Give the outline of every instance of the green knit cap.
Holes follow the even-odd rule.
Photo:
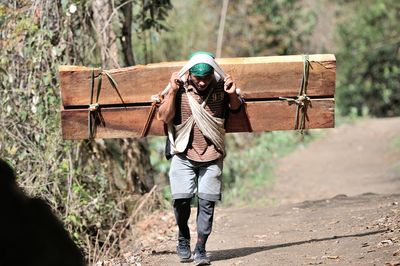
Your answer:
[[[200,63],[193,66],[193,67],[189,69],[189,72],[195,76],[199,76],[200,77],[209,75],[213,73],[214,71],[213,67],[210,65],[206,63]],[[190,57],[190,59],[194,57],[195,55],[202,54],[208,55],[215,59],[215,57],[212,53],[200,51],[193,53]]]

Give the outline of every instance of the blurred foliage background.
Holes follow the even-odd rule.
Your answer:
[[[129,238],[133,223],[154,209],[168,206],[169,197],[167,177],[168,163],[163,157],[164,138],[150,138],[146,140],[75,141],[62,141],[60,129],[60,100],[57,67],[63,64],[116,67],[165,61],[185,60],[191,52],[198,50],[217,51],[218,40],[222,40],[221,57],[260,56],[314,53],[335,53],[337,57],[337,113],[341,116],[395,116],[400,114],[400,34],[398,24],[400,20],[400,2],[396,0],[309,0],[233,0],[227,1],[129,0],[3,0],[0,4],[0,157],[6,160],[16,169],[20,186],[29,194],[45,199],[64,223],[76,242],[85,252],[88,262],[93,263],[104,257],[117,255],[125,239]],[[250,190],[272,181],[273,160],[305,143],[295,132],[273,132],[262,134],[232,134],[227,137],[228,154],[224,168],[224,203],[231,204],[246,199]],[[310,140],[319,134],[307,133],[305,140]],[[221,12],[224,1],[228,4],[226,12]],[[225,21],[225,26],[221,32],[221,21]]]
[[[341,20],[337,27],[337,36],[338,42],[337,55],[338,65],[340,66],[337,79],[338,83],[338,103],[343,114],[370,115],[381,117],[386,116],[400,116],[400,31],[398,25],[400,18],[400,2],[393,0],[369,1],[365,4],[361,4],[361,1],[348,1],[344,4],[346,8],[340,8]]]

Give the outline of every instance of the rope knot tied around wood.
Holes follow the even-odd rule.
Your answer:
[[[280,100],[284,100],[288,102],[289,104],[290,105],[295,104],[301,108],[303,108],[308,105],[311,104],[311,100],[308,96],[304,94],[305,95],[301,95],[296,98],[293,98],[279,97]]]
[[[97,103],[93,104],[90,104],[88,110],[91,111],[95,111],[101,106]]]
[[[279,99],[287,101],[289,105],[296,104],[295,124],[294,129],[299,130],[302,135],[305,128],[305,124],[309,119],[307,112],[308,106],[312,107],[311,102],[311,98],[307,96],[307,90],[309,74],[310,64],[308,55],[304,55],[304,64],[303,73],[302,77],[301,84],[297,98],[293,98],[279,97]]]
[[[102,87],[102,78],[105,74],[113,88],[117,93],[123,105],[126,110],[126,106],[121,95],[118,90],[117,84],[109,72],[105,71],[100,68],[98,70],[99,72],[97,76],[95,76],[93,68],[91,72],[90,85],[90,101],[88,109],[88,135],[89,139],[93,139],[96,135],[97,125],[105,126],[105,121],[101,114],[101,110],[99,102],[99,98]],[[95,103],[93,103],[95,80],[98,77],[97,87],[97,91],[95,101]]]

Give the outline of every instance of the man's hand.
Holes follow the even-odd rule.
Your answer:
[[[179,77],[178,74],[178,72],[173,72],[175,73],[172,73],[170,80],[171,88],[173,91],[177,91],[179,88],[179,87],[182,83],[182,82]]]
[[[229,96],[229,106],[231,110],[239,110],[240,106],[241,108],[242,101],[238,95],[236,93],[236,83],[235,83],[230,75],[227,75],[224,80],[224,88],[225,92],[227,92]]]
[[[230,75],[227,75],[224,80],[224,90],[229,94],[234,94],[236,91],[236,83],[235,83]]]

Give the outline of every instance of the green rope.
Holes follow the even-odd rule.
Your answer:
[[[90,102],[88,110],[88,136],[91,141],[95,137],[97,129],[97,125],[105,126],[105,121],[101,114],[101,110],[99,102],[99,98],[102,86],[102,77],[104,73],[106,75],[110,83],[114,89],[117,93],[126,110],[126,106],[118,90],[116,81],[112,78],[111,74],[106,71],[99,68],[99,74],[95,77],[93,68],[91,72],[90,89]],[[95,78],[99,78],[98,79],[97,87],[96,100],[94,104],[93,101]]]
[[[280,97],[278,99],[288,101],[289,105],[296,104],[295,124],[294,129],[299,130],[302,135],[305,128],[305,124],[306,120],[309,121],[308,115],[307,114],[307,110],[310,105],[311,108],[311,101],[307,94],[307,90],[310,64],[308,55],[304,55],[304,65],[302,79],[297,98],[292,98]]]
[[[93,101],[94,88],[95,80],[94,70],[93,68],[91,72],[90,89],[90,102],[88,110],[88,136],[91,140],[95,137],[96,133],[97,125],[98,121],[103,121],[100,116],[101,116],[99,107],[100,107],[99,103],[98,102],[99,97],[101,88],[101,69],[99,69],[100,71],[99,76],[98,74],[99,80],[97,86],[97,90],[96,101],[94,104]]]

